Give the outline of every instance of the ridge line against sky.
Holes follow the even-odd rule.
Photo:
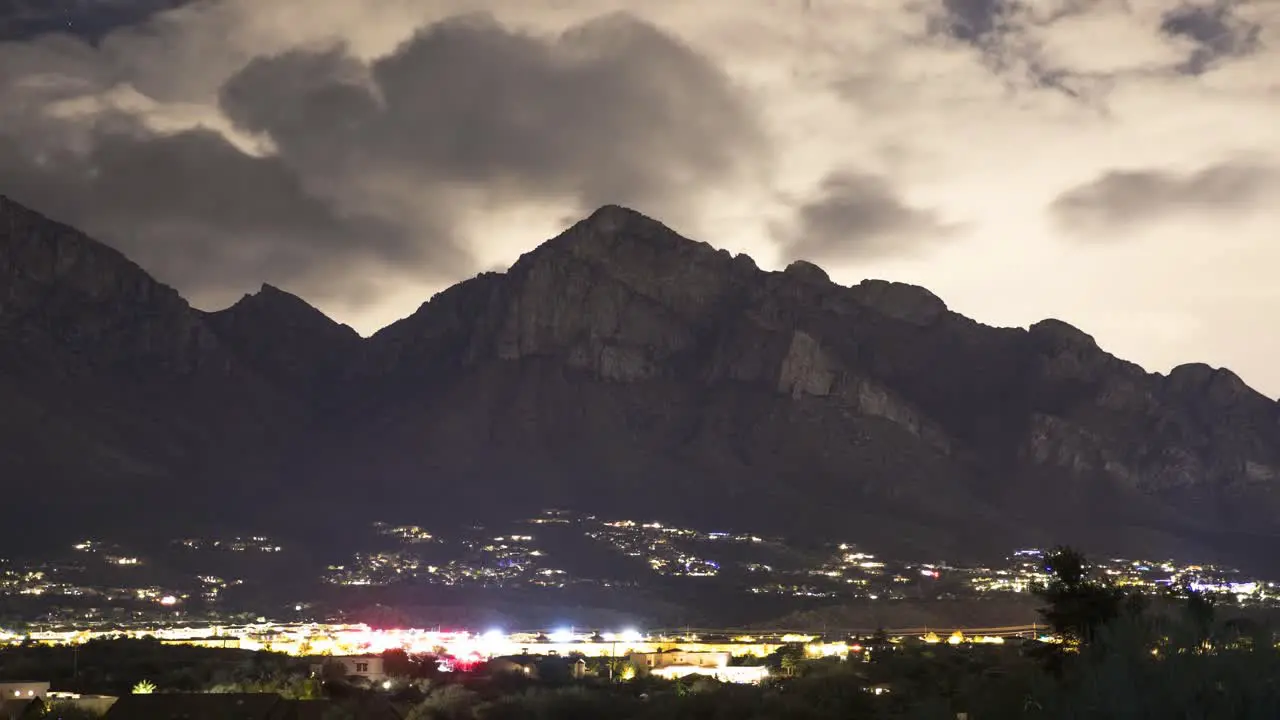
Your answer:
[[[1192,360],[1230,368],[1269,395],[1280,395],[1280,335],[1271,330],[1280,295],[1270,271],[1280,259],[1280,2],[917,0],[765,0],[728,7],[653,0],[634,13],[613,0],[375,0],[357,6],[337,0],[111,0],[86,20],[65,0],[0,1],[0,192],[117,247],[203,308],[223,307],[265,282],[294,292],[365,334],[409,313],[433,292],[485,269],[502,267],[600,205],[617,202],[658,218],[686,236],[750,255],[768,270],[800,257],[819,263],[842,285],[875,276],[928,287],[958,312],[992,325],[1024,326],[1046,317],[1061,318],[1093,335],[1110,352],[1158,372]]]

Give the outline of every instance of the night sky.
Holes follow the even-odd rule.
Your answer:
[[[648,0],[630,5],[604,0],[214,0],[167,9],[173,0],[0,0],[0,132],[0,192],[78,226],[121,249],[203,308],[222,307],[266,281],[290,290],[366,333],[408,313],[435,291],[482,270],[499,268],[604,202],[630,205],[695,238],[751,255],[767,269],[801,258],[817,261],[840,283],[876,277],[925,285],[959,311],[990,324],[1021,325],[1056,316],[1092,333],[1104,348],[1156,371],[1193,360],[1228,366],[1269,395],[1279,395],[1280,229],[1280,2],[918,0]]]

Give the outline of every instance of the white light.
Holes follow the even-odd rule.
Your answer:
[[[385,680],[382,684],[383,689],[388,690],[392,687],[392,682],[389,680]]]
[[[485,639],[491,642],[499,641],[505,638],[505,633],[499,629],[491,629],[484,634]]]
[[[573,641],[573,635],[571,631],[566,629],[559,629],[550,634],[549,638],[552,642],[561,643],[567,643]]]
[[[620,639],[625,642],[638,642],[641,638],[641,634],[637,631],[633,629],[625,629],[620,634]]]

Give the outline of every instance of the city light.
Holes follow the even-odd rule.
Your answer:
[[[548,636],[551,641],[555,643],[568,643],[573,641],[574,636],[571,630],[561,628],[554,631]]]

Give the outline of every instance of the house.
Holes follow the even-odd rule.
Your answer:
[[[732,666],[716,667],[685,665],[667,665],[650,671],[651,675],[671,680],[692,676],[708,677],[724,683],[749,684],[759,684],[769,676],[768,668],[764,666]]]
[[[46,705],[51,708],[73,707],[87,712],[100,717],[115,703],[118,698],[114,696],[98,695],[88,695],[68,692],[50,691],[46,699]]]
[[[729,652],[692,652],[673,649],[667,651],[652,653],[634,653],[630,655],[631,662],[636,666],[637,670],[653,670],[659,668],[671,666],[687,666],[707,668],[727,667],[731,656]]]
[[[0,700],[0,720],[34,720],[45,717],[45,706],[41,698],[33,697],[32,698]]]
[[[312,674],[317,675],[324,675],[328,672],[336,671],[349,680],[361,680],[371,685],[378,685],[389,679],[385,671],[383,658],[375,655],[363,655],[361,656],[336,656],[327,658],[322,665],[312,665]]]
[[[537,658],[527,655],[492,658],[488,663],[488,669],[493,674],[514,674],[536,679],[538,675]]]
[[[637,672],[672,679],[693,675],[712,677],[722,682],[759,684],[768,674],[767,668],[760,666],[729,666],[730,652],[689,652],[674,649],[656,653],[633,653],[629,658]]]
[[[527,654],[519,656],[509,656],[490,659],[488,669],[493,675],[506,674],[522,675],[532,679],[564,678],[583,679],[587,674],[586,661],[579,657],[563,657],[533,656]]]
[[[50,683],[46,682],[0,682],[0,699],[7,700],[29,699],[36,698],[44,700],[49,693]]]

